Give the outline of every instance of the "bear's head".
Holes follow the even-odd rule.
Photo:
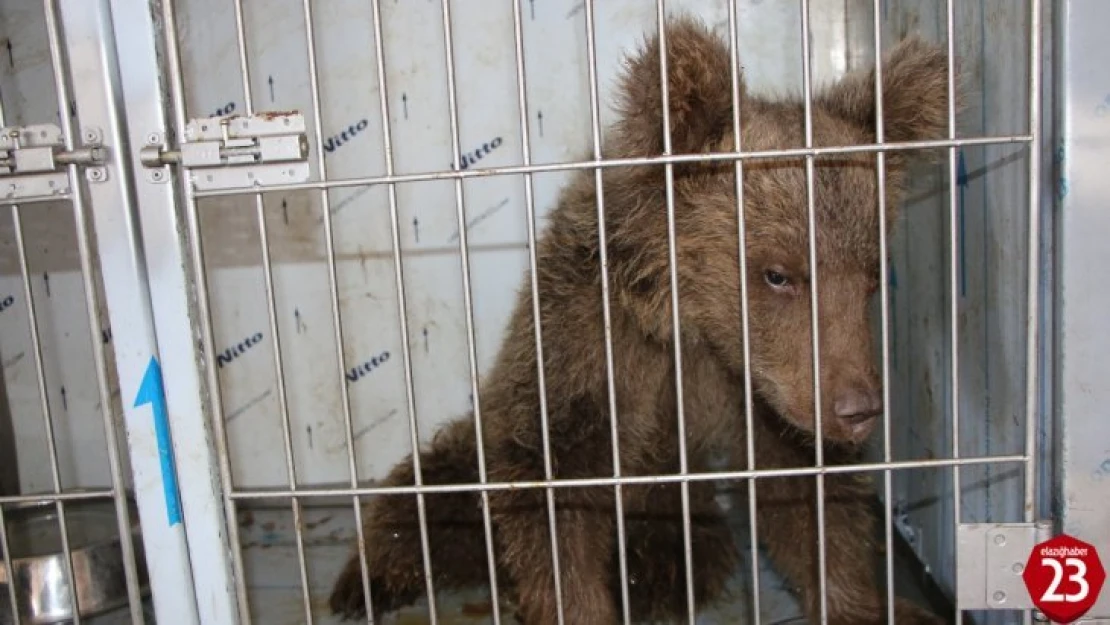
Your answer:
[[[829,151],[814,156],[812,186],[808,185],[805,154],[747,159],[741,164],[750,338],[750,369],[756,394],[782,417],[805,432],[816,433],[811,285],[816,284],[822,438],[832,442],[859,443],[872,432],[882,413],[882,388],[874,357],[868,305],[880,282],[880,192],[885,192],[887,232],[894,222],[909,159],[922,151],[888,150],[881,186],[875,152]],[[676,162],[672,168],[682,341],[701,341],[739,377],[744,371],[736,165],[732,160]],[[734,152],[736,148],[734,98],[739,96],[740,146],[745,153],[805,148],[805,108],[801,98],[769,99],[748,94],[728,44],[695,21],[681,17],[666,25],[670,154],[681,155]],[[653,164],[606,174],[623,195],[609,235],[617,292],[645,332],[658,339],[669,340],[672,332],[665,167]],[[894,143],[947,139],[949,114],[948,59],[945,49],[911,37],[892,46],[881,62],[883,141]],[[627,60],[620,84],[619,119],[606,141],[605,158],[658,156],[665,152],[659,37],[655,36]],[[875,68],[848,73],[832,85],[812,90],[812,145],[819,148],[876,143]],[[814,224],[815,265],[810,253],[811,216]]]

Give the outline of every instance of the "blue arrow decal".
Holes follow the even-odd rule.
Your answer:
[[[161,369],[156,359],[152,357],[144,375],[133,406],[138,407],[150,403],[154,419],[155,431],[161,466],[162,480],[165,496],[169,523],[171,527],[181,522],[181,510],[172,451]]]

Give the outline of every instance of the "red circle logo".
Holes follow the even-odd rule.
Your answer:
[[[1061,534],[1034,547],[1022,574],[1024,582],[1035,606],[1051,620],[1058,623],[1071,623],[1085,614],[1096,602],[1106,578],[1106,572],[1093,545],[1065,534]]]

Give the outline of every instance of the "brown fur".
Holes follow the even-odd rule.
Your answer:
[[[826,463],[853,463],[881,405],[866,307],[880,277],[875,156],[865,153],[816,158],[815,197],[823,432],[815,433],[812,363],[805,160],[748,160],[744,169],[752,376],[757,403],[753,423],[758,468],[813,466],[814,440],[823,438]],[[626,476],[678,472],[677,418],[664,167],[606,168],[603,178],[611,291],[614,372],[622,474]],[[732,163],[703,163],[674,167],[674,197],[685,419],[690,470],[706,470],[711,455],[724,448],[738,467],[746,466],[737,201]],[[538,247],[538,276],[552,469],[556,478],[607,477],[613,470],[594,174],[582,171],[566,188]],[[489,479],[496,482],[544,479],[531,290],[524,287],[480,397]],[[613,488],[556,488],[558,549],[566,624],[609,625],[621,615]],[[735,150],[729,48],[692,19],[675,19],[667,25],[672,152],[682,154]],[[686,609],[680,490],[674,484],[623,488],[632,616],[677,619]],[[514,594],[525,625],[557,622],[546,498],[543,489],[513,489],[490,492],[499,589]],[[871,572],[869,490],[855,476],[825,477],[829,623],[884,623],[886,601]],[[776,566],[796,587],[811,619],[818,615],[815,481],[810,477],[760,479],[757,493],[759,534]],[[942,139],[947,131],[947,60],[942,50],[910,38],[885,56],[883,71],[886,141]],[[374,612],[382,614],[425,595],[415,496],[390,496],[371,502],[365,527]],[[479,496],[471,493],[426,495],[433,573],[437,590],[489,583]],[[607,140],[607,157],[657,156],[663,150],[657,38],[627,63],[620,105],[621,119]],[[691,483],[696,598],[699,607],[720,597],[739,557],[709,482]],[[820,92],[813,106],[813,138],[818,147],[874,141],[874,74],[861,71]],[[757,99],[745,93],[741,103],[743,148],[747,151],[803,147],[804,109],[799,101]],[[426,484],[478,482],[472,414],[448,424],[420,455]],[[333,611],[350,616],[366,612],[358,558],[353,556],[330,597]],[[906,158],[895,152],[887,157],[888,218],[894,220]],[[921,609],[899,599],[896,610],[900,623],[937,622]],[[413,484],[409,458],[387,477],[385,484]]]

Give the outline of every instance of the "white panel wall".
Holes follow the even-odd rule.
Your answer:
[[[385,187],[336,190],[331,196],[344,324],[346,381],[351,391],[360,477],[380,477],[410,449]],[[260,238],[252,199],[203,201],[202,230],[214,297],[216,342],[224,352],[221,370],[236,484],[243,487],[278,486],[285,480],[278,401],[260,260]],[[341,482],[347,479],[346,448],[332,334],[319,195],[313,192],[266,196],[271,252],[274,256],[278,312],[299,482]],[[418,417],[423,432],[468,408],[470,389],[453,182],[445,181],[399,185],[398,195]],[[398,174],[448,169],[452,160],[442,15],[439,2],[382,2],[391,126]],[[368,2],[319,3],[314,17],[320,67],[327,174],[330,179],[384,174],[371,13]],[[451,5],[461,146],[468,168],[521,164],[511,3],[504,1]],[[583,5],[572,2],[534,2],[525,8],[524,36],[533,163],[564,162],[589,157],[590,117]],[[527,261],[523,180],[518,176],[466,181],[464,187],[475,309],[478,363],[483,372],[494,356]],[[255,108],[312,110],[300,1],[246,2],[247,43]],[[182,1],[180,21],[190,117],[244,109],[231,3],[211,0]],[[790,3],[738,2],[742,45],[748,78],[754,89],[801,91],[799,8]],[[602,123],[612,121],[611,96],[620,57],[655,26],[655,5],[638,1],[599,2],[596,20]],[[847,57],[843,3],[814,3],[815,77],[831,77],[843,70]],[[670,9],[694,11],[725,35],[728,6],[719,2],[669,2]],[[536,208],[541,217],[552,206],[565,174],[536,175]]]

